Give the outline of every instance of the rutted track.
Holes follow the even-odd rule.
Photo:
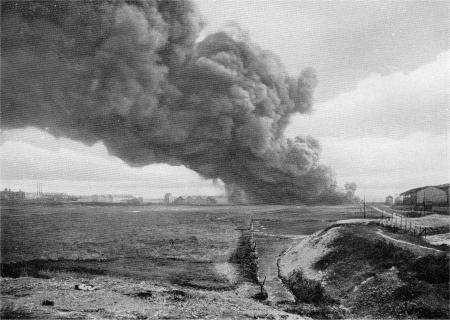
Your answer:
[[[378,229],[376,233],[382,237],[390,242],[391,242],[400,246],[402,246],[410,250],[420,249],[421,251],[426,252],[430,254],[442,254],[443,252],[444,251],[424,246],[411,242],[393,238],[383,233],[381,229]]]

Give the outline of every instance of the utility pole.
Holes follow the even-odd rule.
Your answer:
[[[366,217],[366,207],[365,194],[364,196],[363,206],[364,220]]]

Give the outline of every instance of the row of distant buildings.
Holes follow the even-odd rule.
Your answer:
[[[450,205],[450,184],[449,183],[445,184],[432,186],[424,186],[410,189],[402,193],[397,197],[395,199],[391,196],[386,197],[385,204],[390,205],[403,206],[407,206],[412,208],[416,210],[422,210],[431,211],[435,208],[447,208],[446,210],[447,212]]]
[[[136,205],[145,203],[143,197],[138,197],[128,194],[102,194],[75,196],[64,193],[44,193],[42,190],[42,185],[38,184],[37,188],[37,192],[28,193],[20,190],[18,191],[14,191],[6,188],[0,192],[2,203],[83,203],[128,204]],[[167,193],[162,202],[167,205],[214,205],[223,202],[214,197],[208,196],[184,196],[174,197],[171,193]],[[161,203],[159,199],[156,203]]]
[[[214,197],[208,196],[190,196],[182,197],[184,196],[175,197],[170,193],[166,193],[168,194],[165,194],[163,202],[167,205],[214,205],[218,203],[218,202]]]
[[[132,195],[126,194],[109,194],[105,195],[98,195],[80,196],[77,201],[79,202],[96,203],[116,203],[137,204],[141,204],[144,202],[143,197],[136,197]]]
[[[16,192],[6,188],[4,190],[0,192],[0,196],[1,202],[20,202],[25,200],[26,199],[25,192],[24,192],[20,190]]]
[[[115,194],[99,195],[77,196],[69,195],[65,193],[44,193],[40,187],[38,186],[37,192],[29,193],[20,190],[18,191],[14,191],[6,188],[2,191],[0,191],[0,197],[2,202],[19,203],[26,203],[43,202],[45,203],[64,202],[99,203],[113,203],[136,204],[143,204],[143,198],[127,194]]]

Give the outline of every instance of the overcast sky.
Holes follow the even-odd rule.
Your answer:
[[[389,194],[395,194],[417,186],[449,182],[450,162],[449,155],[450,143],[449,134],[450,112],[449,95],[450,71],[449,30],[449,1],[443,1],[256,1],[228,0],[208,1],[198,0],[199,9],[208,23],[201,36],[218,30],[230,21],[238,22],[256,44],[277,53],[291,75],[297,76],[304,67],[312,66],[316,69],[319,80],[313,114],[294,117],[286,133],[290,137],[306,133],[319,139],[323,148],[322,162],[332,167],[340,184],[350,181],[357,182],[360,196],[379,201]],[[1,160],[1,186],[34,191],[36,182],[43,183],[45,191],[81,194],[106,193],[131,193],[149,198],[163,197],[164,193],[217,195],[223,193],[223,185],[205,180],[186,168],[163,165],[152,165],[142,168],[129,168],[119,159],[109,156],[104,146],[100,143],[90,147],[64,138],[57,139],[37,128],[2,131]]]

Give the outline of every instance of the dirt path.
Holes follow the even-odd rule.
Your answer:
[[[388,211],[378,208],[375,206],[371,206],[371,208],[385,215],[385,217],[388,217],[398,221],[398,220],[402,220],[410,222],[415,225],[423,227],[431,228],[435,228],[444,227],[450,225],[450,218],[448,215],[438,214],[435,213],[417,217],[409,217],[395,211]]]
[[[377,229],[376,233],[390,242],[394,243],[415,253],[420,255],[427,254],[438,254],[443,253],[443,251],[436,249],[427,247],[414,243],[398,239],[391,237],[384,233],[381,229]]]

